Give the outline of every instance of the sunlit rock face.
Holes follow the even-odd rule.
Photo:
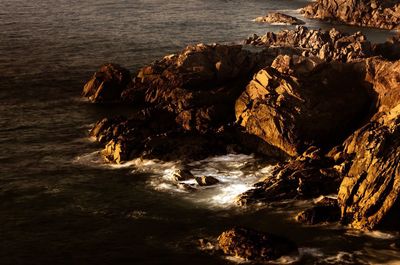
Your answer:
[[[351,65],[336,63],[327,64],[317,59],[299,57],[279,56],[270,67],[265,68],[257,73],[236,102],[236,121],[250,133],[258,136],[268,143],[282,150],[291,156],[297,156],[301,154],[309,147],[313,145],[323,148],[329,148],[339,143],[359,124],[360,120],[366,116],[371,101],[366,90],[363,86],[358,69]]]
[[[349,24],[354,25],[387,29],[400,29],[400,5],[398,1],[388,0],[360,0],[356,1],[354,0],[350,1],[346,0],[318,0],[303,8],[301,12],[307,17],[325,20],[335,20]]]
[[[343,222],[357,228],[373,229],[381,226],[399,228],[399,202],[400,180],[399,155],[400,149],[400,77],[400,62],[392,63],[377,59],[369,59],[367,63],[366,81],[370,82],[378,98],[377,112],[370,122],[358,130],[347,139],[342,146],[343,150],[341,159],[351,160],[351,166],[341,185],[338,198],[341,208]]]

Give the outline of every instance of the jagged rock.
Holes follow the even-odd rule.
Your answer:
[[[248,260],[261,261],[265,261],[277,259],[282,256],[297,253],[297,248],[295,243],[285,238],[271,234],[264,233],[244,228],[234,228],[224,232],[218,237],[218,243],[221,250],[227,255],[238,257]]]
[[[119,101],[121,96],[122,91],[126,89],[128,85],[131,81],[130,71],[116,64],[104,64],[93,76],[85,85],[83,89],[82,96],[89,98],[93,102],[108,102]]]
[[[400,170],[399,166],[400,138],[400,81],[400,61],[393,63],[375,58],[365,61],[366,67],[365,81],[369,82],[377,98],[376,113],[369,123],[359,129],[346,140],[342,147],[341,159],[349,161],[350,166],[340,187],[338,198],[341,208],[342,222],[356,228],[367,229],[373,229],[378,227],[399,228],[399,212]]]
[[[177,182],[182,181],[193,179],[194,179],[194,175],[189,171],[191,170],[185,169],[177,169],[172,175],[173,180]]]
[[[340,32],[333,28],[329,31],[311,30],[302,26],[297,26],[295,30],[285,30],[277,33],[269,32],[263,36],[259,36],[255,35],[247,39],[244,43],[253,45],[271,47],[276,46],[297,48],[302,52],[304,56],[314,56],[326,61],[336,60],[337,61],[346,62],[361,58],[365,58],[370,57],[373,53],[371,44],[361,32],[357,32],[352,35]]]
[[[298,25],[305,24],[304,21],[301,20],[291,16],[282,13],[276,12],[272,12],[274,13],[269,13],[265,16],[261,17],[258,17],[254,20],[257,22],[273,24],[281,24],[294,25]]]
[[[236,202],[238,205],[245,206],[257,203],[266,203],[279,201],[289,199],[303,199],[312,198],[321,195],[327,195],[337,192],[341,181],[340,175],[331,167],[332,165],[328,159],[320,158],[315,154],[316,150],[312,147],[296,159],[283,163],[274,169],[271,175],[260,182],[256,183],[253,188],[243,193],[237,197]],[[316,161],[312,157],[318,157]]]
[[[246,131],[259,137],[271,145],[280,149],[290,156],[297,156],[303,153],[308,147],[313,145],[323,148],[329,148],[339,143],[356,128],[360,120],[365,117],[372,102],[369,98],[360,75],[353,65],[334,63],[327,64],[313,59],[294,56],[289,58],[280,56],[272,65],[278,68],[281,72],[272,67],[265,68],[257,73],[236,102],[235,108],[237,121]]]
[[[390,0],[360,0],[356,1],[340,0],[318,0],[303,8],[301,11],[306,17],[327,20],[336,20],[347,24],[354,25],[387,29],[400,29],[400,5],[398,1]]]
[[[197,183],[201,186],[211,186],[219,183],[219,180],[211,176],[200,176],[202,177],[197,177],[195,178]]]
[[[316,202],[314,206],[301,212],[296,216],[296,220],[299,222],[311,225],[322,223],[331,222],[338,222],[340,219],[340,208],[336,199],[331,198],[327,197],[323,197],[323,198]]]
[[[239,45],[211,45],[200,44],[189,46],[177,55],[168,56],[163,59],[141,69],[136,77],[132,86],[123,93],[123,100],[130,102],[135,100],[167,110],[175,115],[176,123],[186,130],[204,132],[218,128],[223,125],[234,121],[234,114],[233,110],[234,102],[253,73],[260,68],[260,64],[265,66],[272,62],[274,56],[265,52],[257,54],[245,50]],[[143,99],[136,99],[137,95],[143,95]]]

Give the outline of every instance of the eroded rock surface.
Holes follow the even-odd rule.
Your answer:
[[[226,255],[234,256],[248,260],[263,261],[273,260],[286,255],[297,253],[297,248],[295,243],[285,238],[271,234],[256,231],[244,228],[234,228],[224,232],[219,236],[218,241],[219,246]]]
[[[386,29],[400,29],[400,3],[395,0],[336,0],[318,0],[303,8],[301,12],[307,17],[325,20],[336,20],[347,24],[368,27],[372,27]]]

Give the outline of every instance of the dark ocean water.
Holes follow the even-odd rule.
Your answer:
[[[88,128],[99,118],[124,111],[115,107],[94,105],[80,99],[81,86],[103,62],[116,62],[133,70],[166,54],[178,51],[192,43],[233,42],[237,43],[254,33],[280,30],[282,26],[258,25],[250,20],[270,10],[284,10],[291,15],[307,1],[240,0],[119,0],[69,0],[0,0],[0,264],[226,264],[230,262],[221,257],[204,254],[196,248],[196,239],[203,237],[214,237],[224,230],[235,225],[243,225],[287,236],[299,245],[302,256],[300,264],[395,264],[400,261],[400,254],[390,246],[397,238],[397,234],[380,232],[361,233],[334,226],[304,227],[293,220],[294,213],[310,202],[284,204],[278,207],[244,211],[229,206],[232,195],[248,187],[259,174],[268,174],[268,167],[251,156],[223,157],[202,161],[192,166],[199,168],[197,174],[208,172],[224,178],[227,184],[217,189],[200,191],[197,195],[182,194],[168,187],[163,178],[174,165],[155,161],[137,161],[128,167],[116,168],[102,164],[95,153],[100,147],[87,139]],[[390,33],[380,30],[362,29],[372,41],[383,41]],[[308,26],[326,28],[331,25],[307,20]],[[351,33],[361,29],[353,27],[336,26]]]

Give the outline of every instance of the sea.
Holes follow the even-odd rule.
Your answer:
[[[284,236],[296,242],[299,248],[299,255],[284,257],[267,264],[400,264],[400,252],[395,246],[400,234],[385,231],[361,232],[338,225],[305,226],[294,220],[296,213],[312,204],[313,200],[303,201],[287,201],[274,204],[244,208],[236,206],[234,197],[250,188],[260,178],[270,175],[274,164],[252,154],[232,154],[195,161],[189,165],[196,176],[209,175],[219,178],[220,184],[190,193],[171,184],[171,174],[182,162],[135,159],[122,165],[111,165],[104,162],[99,155],[100,146],[88,138],[88,130],[100,118],[130,112],[126,107],[92,104],[80,97],[82,86],[103,63],[114,62],[134,71],[167,54],[176,53],[192,43],[242,43],[249,35],[294,28],[290,26],[257,24],[252,20],[270,11],[281,11],[301,18],[298,10],[309,2],[302,0],[25,0],[0,0],[0,265],[34,264],[40,265],[75,264],[161,264],[188,265],[239,264],[247,261],[226,257],[218,252],[200,250],[199,239],[214,239],[225,230],[238,225]],[[382,42],[395,32],[338,25],[302,18],[309,28],[327,29],[334,27],[350,33],[361,31],[373,42]]]

